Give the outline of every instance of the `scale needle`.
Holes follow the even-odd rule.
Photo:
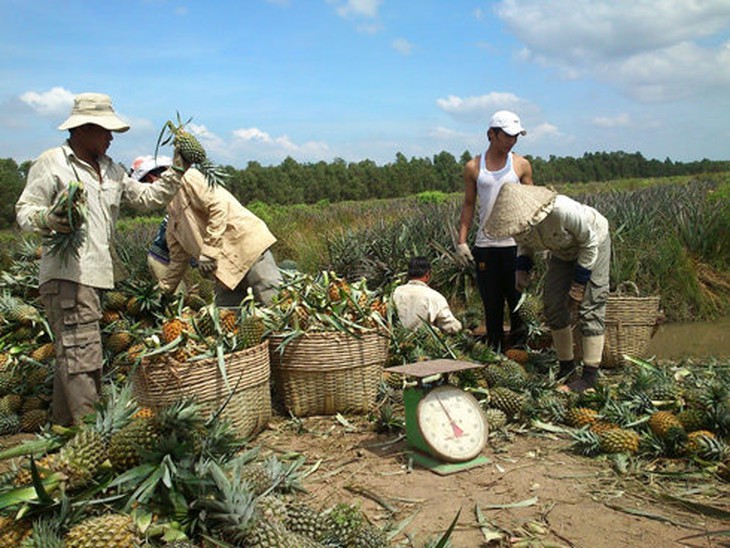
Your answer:
[[[453,433],[455,438],[461,437],[464,433],[464,432],[456,423],[451,416],[448,410],[440,398],[437,393],[436,398],[447,417],[452,428]]]

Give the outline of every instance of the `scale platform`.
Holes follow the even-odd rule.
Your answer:
[[[386,368],[385,371],[409,376],[416,379],[416,385],[406,386],[403,392],[405,412],[406,436],[408,444],[412,449],[408,454],[412,462],[439,475],[448,475],[486,464],[491,461],[483,455],[478,455],[467,460],[453,459],[446,458],[445,454],[439,455],[431,443],[427,442],[428,430],[425,436],[419,425],[419,404],[433,389],[440,390],[429,383],[436,379],[440,379],[442,375],[470,369],[483,368],[482,364],[460,360],[442,359],[422,361]]]

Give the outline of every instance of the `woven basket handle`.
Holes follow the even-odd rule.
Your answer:
[[[616,289],[616,293],[620,295],[624,294],[633,293],[636,297],[640,297],[640,293],[637,285],[632,281],[625,281],[618,284]]]

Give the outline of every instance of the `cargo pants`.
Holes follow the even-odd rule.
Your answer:
[[[609,235],[598,247],[598,255],[592,270],[590,279],[586,286],[584,298],[578,309],[577,327],[582,336],[595,336],[604,334],[605,328],[605,316],[606,304],[609,292],[609,284],[611,245],[611,239]],[[575,269],[576,261],[565,261],[551,255],[548,260],[543,291],[544,311],[547,323],[551,330],[559,330],[569,326],[571,322],[571,315],[568,303],[569,298],[568,294],[572,283]]]
[[[56,364],[54,374],[52,408],[52,419],[54,423],[65,426],[79,423],[86,414],[94,411],[94,407],[101,395],[102,363],[103,357],[99,321],[101,317],[100,290],[66,280],[51,280],[41,285],[39,289],[49,323],[55,339]]]

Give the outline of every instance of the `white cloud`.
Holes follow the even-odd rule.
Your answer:
[[[438,107],[458,119],[469,120],[481,124],[490,117],[494,111],[502,109],[512,110],[522,114],[527,111],[534,112],[535,108],[528,102],[509,92],[492,92],[488,94],[463,98],[458,96],[450,95],[446,99],[440,98],[436,101]]]
[[[439,126],[434,128],[428,133],[429,137],[438,139],[451,140],[463,140],[471,135],[448,128],[441,126]]]
[[[336,6],[336,11],[341,17],[349,19],[359,17],[374,18],[378,16],[378,9],[383,0],[345,0],[344,2],[336,0],[328,0],[328,2]]]
[[[405,38],[397,38],[392,41],[392,46],[395,50],[403,55],[411,55],[414,45]]]
[[[330,148],[326,143],[318,141],[309,141],[299,144],[293,141],[288,135],[274,136],[256,127],[250,128],[241,128],[233,131],[234,140],[230,145],[228,155],[238,155],[242,151],[249,154],[255,153],[263,157],[274,158],[281,160],[288,156],[298,157],[307,160],[314,158],[318,160],[329,160]]]
[[[703,94],[708,90],[730,84],[730,49],[727,43],[716,45],[717,37],[727,32],[730,22],[730,2],[723,0],[688,1],[678,0],[503,0],[494,8],[497,14],[525,46],[517,55],[519,59],[555,68],[562,77],[568,79],[592,76],[617,87],[627,94],[644,101],[662,101]]]
[[[538,141],[546,137],[562,137],[563,135],[556,126],[545,122],[536,126],[533,128],[529,128],[526,138],[533,141]]]
[[[68,115],[73,104],[74,98],[73,93],[61,87],[55,87],[48,91],[40,93],[33,91],[26,92],[20,95],[20,100],[40,115],[46,117],[55,117]]]
[[[613,117],[597,117],[593,119],[593,124],[599,127],[607,128],[624,127],[628,127],[631,123],[631,119],[629,115],[625,113],[622,113],[618,115]]]

